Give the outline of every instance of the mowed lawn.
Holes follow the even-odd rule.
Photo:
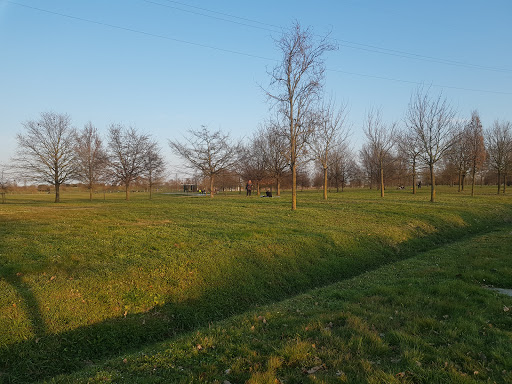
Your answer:
[[[383,200],[375,190],[348,190],[342,193],[331,193],[327,201],[321,200],[321,192],[299,192],[298,212],[290,212],[290,196],[284,193],[282,198],[250,198],[237,194],[218,195],[214,199],[173,195],[156,195],[150,202],[145,194],[132,194],[132,201],[124,201],[121,194],[114,194],[89,202],[84,194],[64,194],[62,203],[55,205],[47,195],[9,195],[7,203],[0,206],[0,381],[21,382],[49,379],[59,374],[71,373],[110,358],[139,350],[151,343],[164,341],[218,320],[322,286],[353,277],[431,249],[444,246],[507,226],[512,220],[512,199],[507,196],[495,196],[495,189],[477,188],[479,195],[473,198],[452,188],[443,188],[438,191],[438,203],[429,203],[429,192],[425,187],[415,196],[406,191],[389,191]]]

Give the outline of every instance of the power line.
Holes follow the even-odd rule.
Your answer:
[[[111,28],[130,32],[143,35],[172,41],[176,42],[219,51],[254,58],[270,61],[277,61],[277,60],[269,58],[248,53],[221,48],[205,44],[187,41],[187,40],[178,39],[166,36],[143,31],[135,29],[89,19],[65,14],[40,8],[27,5],[8,0],[6,1],[8,3],[50,14],[62,17],[80,21],[98,25]]]
[[[116,25],[61,13],[27,5],[8,0],[7,3],[42,12],[70,19],[111,28],[142,35],[171,41],[194,46],[247,57],[255,58],[267,61],[278,62],[280,60],[257,55],[213,46],[170,37]],[[418,85],[422,85],[422,82],[412,81],[373,75],[326,68],[327,71],[376,79],[413,84]],[[505,92],[486,90],[466,88],[443,85],[433,84],[431,86],[450,89],[455,89],[474,92],[489,93],[507,95],[512,95],[512,92]]]
[[[405,51],[386,48],[342,39],[337,39],[341,46],[354,49],[380,54],[417,60],[432,62],[447,65],[458,66],[473,69],[483,70],[506,73],[512,73],[511,69],[486,66],[430,56]],[[160,0],[171,3],[231,18],[265,26],[268,27],[263,27],[235,21],[198,12],[187,10],[179,7],[162,4],[158,2],[149,0],[142,0],[144,2],[198,15],[253,28],[280,33],[284,29],[280,26],[230,14],[216,11],[206,8],[189,5],[178,1],[170,0]]]
[[[357,76],[362,77],[372,78],[382,80],[412,84],[417,85],[424,85],[426,82],[419,82],[415,81],[392,78],[381,76],[365,74],[358,73],[352,72],[336,69],[332,69],[326,68],[327,71]],[[512,95],[512,92],[495,91],[489,90],[485,90],[469,88],[452,86],[436,84],[431,84],[431,86],[441,88],[460,90],[466,91],[488,93],[506,95]]]

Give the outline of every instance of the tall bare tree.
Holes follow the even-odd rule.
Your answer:
[[[130,194],[130,186],[134,181],[143,176],[145,169],[145,161],[150,143],[149,135],[141,134],[133,127],[127,128],[120,124],[112,124],[109,129],[108,153],[109,155],[109,175],[114,183],[125,186],[126,200],[129,200]]]
[[[70,115],[51,112],[42,112],[38,121],[28,121],[22,124],[26,132],[17,135],[18,148],[14,163],[24,177],[33,181],[47,183],[55,187],[55,203],[60,202],[60,186],[65,182],[73,178],[76,173],[74,145],[74,130],[71,124]]]
[[[364,132],[366,136],[368,148],[375,158],[379,171],[380,195],[384,198],[384,171],[387,160],[388,162],[392,157],[392,152],[394,145],[395,132],[396,128],[396,124],[392,124],[389,128],[382,122],[381,114],[380,110],[370,109],[367,114],[364,124]]]
[[[185,142],[181,142],[177,140],[169,140],[169,145],[173,151],[190,165],[194,169],[198,171],[205,177],[210,178],[210,198],[214,196],[215,177],[228,170],[238,161],[238,155],[240,148],[240,143],[233,143],[229,135],[218,130],[211,133],[205,125],[199,130],[188,129],[188,137],[185,137]]]
[[[471,170],[471,196],[474,196],[474,189],[477,169],[478,170],[482,168],[486,157],[486,152],[484,140],[483,127],[478,113],[475,109],[472,113],[471,119],[465,127],[465,138],[467,141],[469,166]]]
[[[486,133],[486,142],[488,150],[489,162],[490,167],[495,170],[497,175],[498,193],[499,195],[501,191],[502,176],[503,176],[503,183],[506,184],[506,177],[504,177],[506,173],[510,159],[510,153],[512,150],[512,124],[507,121],[500,121],[496,120],[491,128]],[[504,193],[506,188],[504,184]]]
[[[144,170],[143,175],[147,182],[149,190],[149,198],[152,199],[152,191],[153,187],[161,181],[165,171],[165,161],[161,153],[161,148],[156,141],[150,141],[146,152],[144,158]]]
[[[77,132],[75,145],[76,163],[77,169],[76,176],[77,180],[83,182],[87,187],[89,191],[89,198],[92,200],[94,186],[99,182],[101,178],[105,173],[108,157],[102,141],[97,129],[89,122],[84,127],[82,131]]]
[[[292,173],[292,210],[296,210],[297,190],[297,170],[298,162],[303,154],[310,135],[314,128],[311,117],[314,105],[318,102],[323,85],[325,67],[323,56],[326,52],[334,50],[338,48],[325,37],[317,42],[311,29],[303,29],[297,21],[281,38],[275,41],[276,45],[282,56],[280,61],[269,74],[271,81],[270,86],[272,90],[266,91],[267,96],[274,102],[285,123],[289,149],[288,158],[290,169]]]
[[[435,182],[435,165],[446,153],[450,149],[453,144],[453,133],[456,128],[454,122],[455,112],[446,99],[440,94],[436,97],[431,97],[428,91],[420,87],[412,94],[407,111],[405,120],[407,126],[416,139],[420,144],[422,151],[421,157],[424,162],[429,168],[431,184],[431,202],[435,202],[436,195]]]
[[[313,157],[322,168],[323,172],[323,198],[327,201],[328,177],[328,170],[331,165],[331,161],[335,159],[330,153],[336,145],[341,146],[347,139],[349,132],[348,128],[345,124],[346,114],[346,105],[342,104],[336,111],[333,99],[327,103],[323,104],[318,113],[317,118],[317,125],[312,138],[309,148]]]

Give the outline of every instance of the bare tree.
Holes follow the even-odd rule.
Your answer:
[[[478,113],[475,109],[472,113],[471,119],[465,127],[465,139],[467,142],[469,166],[471,170],[471,184],[471,196],[474,196],[474,189],[477,169],[478,170],[482,168],[486,157],[486,152],[482,124]]]
[[[143,175],[145,170],[145,161],[150,143],[149,136],[145,134],[139,134],[135,128],[131,127],[127,129],[120,124],[112,124],[109,129],[109,140],[108,144],[109,164],[109,175],[113,182],[125,186],[126,200],[129,200],[130,184]]]
[[[144,157],[144,170],[143,175],[147,181],[148,186],[149,190],[149,198],[152,199],[152,190],[155,185],[161,181],[164,174],[165,168],[165,162],[163,157],[161,153],[161,148],[156,141],[149,142],[147,150]]]
[[[239,143],[233,144],[228,134],[224,134],[219,130],[211,133],[205,125],[199,130],[188,129],[189,136],[185,138],[185,142],[181,142],[176,140],[169,140],[169,144],[172,150],[183,159],[194,169],[198,171],[205,177],[210,178],[210,198],[214,196],[215,177],[228,170],[238,161],[238,154],[240,147]]]
[[[281,182],[285,176],[286,170],[289,165],[286,154],[287,153],[286,138],[282,133],[283,131],[273,123],[270,123],[264,128],[262,132],[264,143],[263,150],[264,156],[267,166],[268,175],[275,180],[276,186],[277,196],[280,196],[281,188]]]
[[[55,186],[55,203],[60,202],[60,187],[64,182],[73,178],[76,174],[74,144],[74,130],[71,125],[71,118],[66,114],[59,114],[52,112],[42,112],[38,121],[28,121],[22,124],[26,132],[17,135],[18,148],[14,163],[24,177],[35,182],[43,182]]]
[[[435,202],[436,193],[435,184],[435,165],[446,153],[450,149],[453,144],[453,134],[455,127],[454,120],[455,116],[455,112],[441,94],[435,98],[431,98],[428,92],[419,87],[411,97],[406,116],[406,124],[422,148],[421,158],[429,168],[431,187],[431,202]]]
[[[314,127],[312,123],[311,116],[315,104],[318,100],[322,89],[325,68],[322,56],[327,52],[337,48],[325,38],[317,42],[313,33],[310,29],[304,29],[296,22],[280,39],[274,42],[282,55],[282,59],[269,74],[271,78],[271,87],[274,91],[266,91],[267,97],[275,102],[282,119],[286,122],[289,151],[288,156],[289,165],[292,173],[292,210],[296,210],[297,188],[297,170],[298,162],[303,154],[309,137],[313,131]]]
[[[96,185],[104,174],[108,159],[106,151],[103,146],[101,138],[96,128],[89,122],[84,127],[82,131],[77,132],[75,145],[76,163],[76,178],[85,184],[89,191],[90,201],[92,198],[94,185]]]
[[[487,131],[486,136],[489,160],[489,165],[497,173],[498,195],[501,191],[502,175],[504,179],[503,183],[506,184],[506,179],[505,175],[508,167],[508,163],[510,160],[510,152],[512,149],[512,124],[509,122],[496,120],[491,128]],[[505,192],[505,185],[504,186],[504,194]]]
[[[394,140],[395,136],[396,124],[392,124],[388,129],[382,121],[380,110],[369,109],[364,125],[364,132],[366,136],[368,148],[375,158],[379,171],[379,180],[381,193],[381,197],[384,197],[384,171],[386,163],[391,157],[392,153],[391,152],[394,146]]]
[[[340,143],[336,143],[329,155],[330,159],[330,165],[328,169],[328,177],[331,182],[336,188],[336,192],[339,192],[340,185],[342,192],[346,186],[359,171],[358,166],[355,160],[355,155],[350,150],[346,141]]]
[[[418,171],[418,161],[422,152],[421,148],[421,144],[418,139],[418,138],[413,132],[405,130],[396,133],[395,140],[399,153],[407,162],[410,169],[410,174],[412,178],[412,193],[416,194],[417,179]]]
[[[374,188],[373,187],[373,182],[379,177],[376,174],[376,169],[378,168],[377,164],[375,160],[376,157],[373,151],[373,149],[368,143],[364,143],[361,148],[359,152],[359,158],[363,169],[363,173],[368,183],[370,189]]]
[[[6,166],[2,165],[0,165],[0,193],[2,197],[2,204],[5,203],[5,196],[9,189],[11,185],[10,178],[9,180],[10,175],[8,170]]]
[[[259,197],[261,183],[268,175],[268,165],[266,157],[266,141],[265,132],[263,129],[259,129],[253,136],[249,144],[240,149],[241,154],[240,159],[242,175],[246,180],[252,180],[252,182],[256,184],[257,190],[257,194]]]
[[[336,145],[341,146],[347,139],[349,132],[345,124],[346,114],[346,105],[342,104],[335,112],[335,106],[332,100],[323,105],[318,113],[317,121],[317,125],[310,144],[311,153],[314,158],[322,168],[323,172],[323,198],[327,201],[328,175],[328,170],[331,164],[331,161],[335,159],[331,156],[331,152]]]

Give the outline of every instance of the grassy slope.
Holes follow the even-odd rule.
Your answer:
[[[0,298],[0,371],[7,380],[22,381],[51,377],[60,372],[71,372],[93,362],[129,351],[248,309],[373,269],[385,263],[408,257],[413,253],[500,225],[512,216],[508,199],[489,195],[472,199],[467,196],[440,195],[440,204],[429,205],[427,192],[414,197],[402,191],[391,191],[383,201],[373,191],[352,192],[334,195],[326,202],[320,201],[320,194],[302,194],[298,212],[289,212],[289,199],[249,199],[235,195],[214,199],[161,196],[151,202],[140,198],[127,203],[112,195],[107,201],[69,200],[57,205],[47,200],[29,200],[23,196],[13,203],[0,206],[0,291],[5,292]]]
[[[73,375],[58,377],[52,382],[120,382],[143,383],[169,382],[178,383],[204,382],[259,383],[472,383],[483,382],[512,383],[512,298],[484,288],[488,286],[512,287],[512,240],[512,224],[502,229],[423,253],[413,258],[384,266],[376,270],[272,305],[266,306],[147,348],[139,352],[120,356],[103,364]]]

